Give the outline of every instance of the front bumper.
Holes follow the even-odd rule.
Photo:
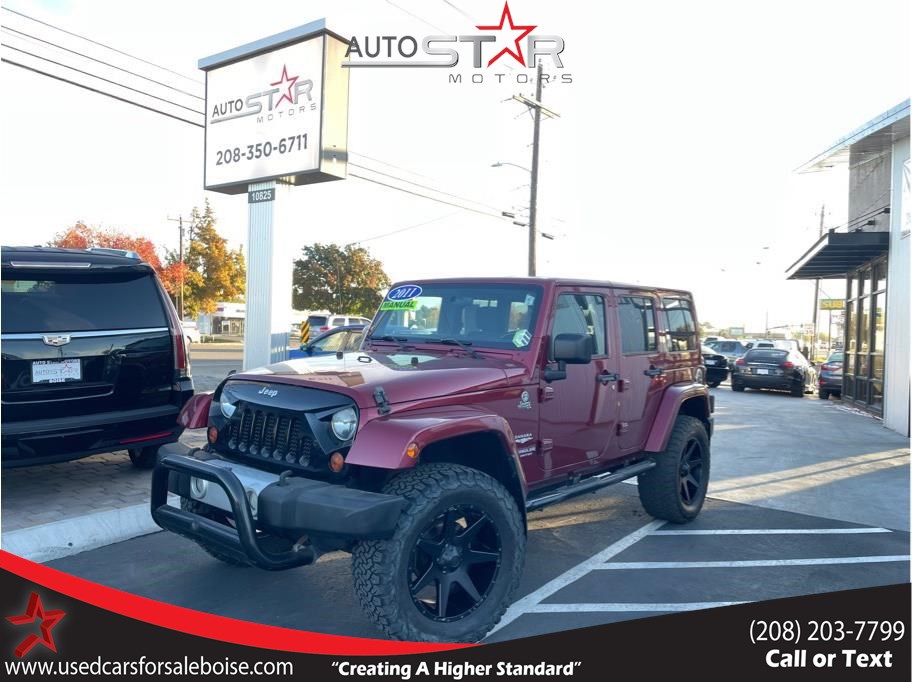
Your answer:
[[[153,519],[162,528],[217,547],[226,553],[245,558],[257,566],[269,570],[280,570],[311,563],[315,559],[312,551],[301,551],[298,542],[288,551],[272,552],[261,541],[266,535],[288,538],[316,537],[351,540],[382,539],[392,535],[406,502],[402,497],[349,488],[342,485],[298,477],[275,478],[271,483],[263,480],[270,475],[261,471],[254,477],[244,474],[247,468],[217,457],[218,464],[190,456],[191,450],[177,443],[163,449],[163,456],[153,472],[151,510]],[[195,513],[169,506],[166,500],[169,492],[191,499],[198,497],[191,491],[191,478],[201,479],[219,488],[227,503],[234,526],[223,524]],[[255,494],[255,515],[251,503],[251,489]]]

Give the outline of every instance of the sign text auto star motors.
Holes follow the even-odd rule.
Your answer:
[[[207,132],[205,162],[205,185],[210,188],[317,170],[320,166],[320,140],[323,61],[323,39],[315,38],[212,70],[207,76]]]

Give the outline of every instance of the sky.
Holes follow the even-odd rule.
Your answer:
[[[542,123],[539,227],[556,239],[539,241],[539,275],[601,279],[691,289],[703,322],[752,329],[811,321],[813,284],[785,281],[784,270],[811,246],[818,233],[821,205],[827,228],[846,222],[846,172],[797,175],[794,170],[846,133],[910,96],[910,3],[901,0],[725,2],[718,1],[576,4],[515,0],[509,4],[515,24],[536,24],[535,32],[563,37],[563,70],[573,81],[546,86],[542,101],[561,115]],[[170,249],[178,245],[175,218],[210,199],[223,234],[236,246],[246,242],[247,199],[203,191],[203,130],[7,64],[0,65],[5,105],[0,110],[0,224],[3,244],[44,243],[75,221],[141,234]],[[103,0],[11,1],[4,6],[165,67],[167,72],[3,10],[2,56],[84,82],[90,79],[23,54],[22,50],[81,67],[196,110],[202,108],[198,59],[326,16],[330,28],[344,36],[475,34],[474,24],[497,24],[503,7],[500,0],[218,1],[144,3]],[[504,73],[481,84],[448,82],[448,69],[359,69],[350,74],[349,143],[354,162],[475,201],[484,212],[523,211],[528,204],[528,172],[514,166],[490,167],[497,161],[530,166],[532,121],[512,95],[532,95],[523,67],[506,57],[483,73]],[[274,210],[290,259],[310,242],[360,243],[381,260],[393,281],[436,276],[520,276],[526,271],[526,233],[508,220],[470,212],[349,177],[343,181],[279,190]],[[161,86],[57,49],[37,37],[158,80]],[[840,297],[840,281],[823,282],[823,296]],[[199,121],[186,109],[142,99]]]

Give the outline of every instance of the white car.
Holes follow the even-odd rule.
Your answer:
[[[194,343],[201,343],[201,335],[197,327],[196,321],[184,320],[181,324],[185,340],[187,344]]]

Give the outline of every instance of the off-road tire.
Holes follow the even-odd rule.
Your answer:
[[[745,388],[743,385],[737,384],[733,382],[732,381],[731,387],[733,391],[738,392],[744,392]]]
[[[155,467],[158,458],[159,446],[150,446],[152,447],[134,448],[128,449],[128,453],[133,466],[140,469],[151,469]]]
[[[223,523],[227,514],[221,510],[197,501],[182,497],[181,500],[181,509],[204,517],[213,520]],[[250,562],[239,559],[232,555],[224,553],[218,548],[203,541],[195,539],[193,541],[201,547],[206,553],[224,563],[233,566],[249,566]]]
[[[393,639],[438,642],[476,642],[482,639],[498,622],[509,605],[522,573],[526,541],[523,518],[512,495],[495,479],[477,470],[464,466],[445,463],[431,463],[400,473],[384,487],[383,492],[405,497],[408,501],[391,539],[362,541],[353,550],[352,566],[355,592],[364,611],[383,632]],[[485,513],[496,530],[500,543],[500,558],[484,599],[460,619],[445,623],[436,621],[421,612],[412,597],[409,584],[409,562],[419,537],[436,518],[455,505],[472,505]]]
[[[676,523],[685,523],[696,518],[703,506],[710,476],[710,444],[706,430],[702,422],[694,417],[679,415],[676,420],[666,448],[663,452],[655,456],[656,466],[638,477],[638,491],[641,502],[645,510],[654,517]],[[693,495],[691,504],[686,503],[681,492],[682,480],[682,461],[691,443],[695,443],[701,448],[702,458],[702,468],[699,488]]]

